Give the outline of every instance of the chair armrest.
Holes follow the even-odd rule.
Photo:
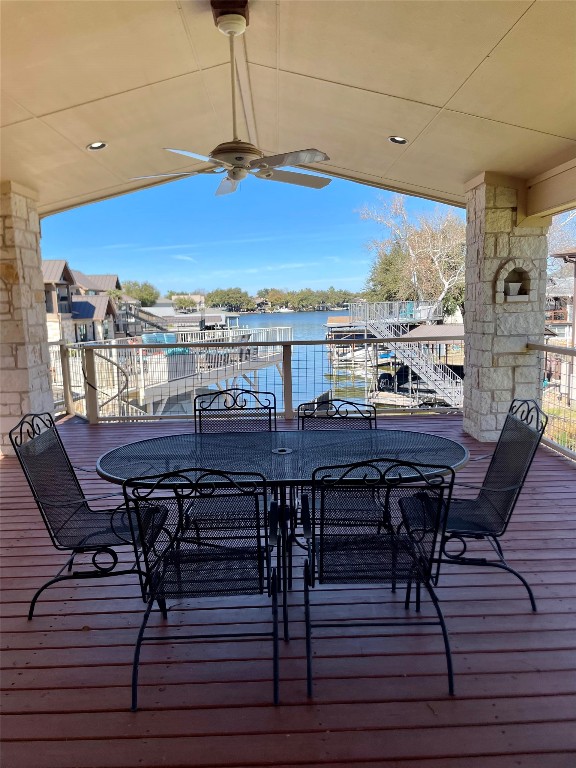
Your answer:
[[[108,498],[123,497],[123,492],[113,492],[111,493],[86,496],[84,498],[86,501],[90,501],[104,499]]]
[[[488,486],[471,484],[458,482],[454,482],[454,487],[468,488],[480,491],[484,490],[490,492],[507,492],[520,489],[523,487],[523,483],[501,488],[492,488]]]
[[[125,507],[122,492],[117,492],[113,493],[87,496],[72,500],[68,500],[60,498],[54,498],[54,499],[47,497],[38,498],[38,502],[42,505],[49,507],[57,507],[68,508],[74,505],[81,506],[82,504],[105,499],[122,499],[122,503],[118,504],[114,509]],[[92,510],[96,515],[99,512],[111,511],[97,508]]]
[[[76,471],[80,471],[93,474],[97,474],[95,468],[89,467],[85,467],[74,465],[72,465],[72,468]]]
[[[312,536],[311,525],[310,511],[308,494],[303,494],[301,497],[301,518],[304,536],[308,540],[310,540]]]

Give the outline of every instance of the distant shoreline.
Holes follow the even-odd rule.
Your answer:
[[[258,315],[281,314],[289,314],[278,310],[273,311],[251,311],[231,312],[226,314],[239,315]],[[319,312],[323,313],[330,312],[339,312],[346,313],[349,311],[344,308],[331,308],[324,310],[311,310],[307,309],[303,310],[296,309],[291,311],[294,313],[314,313]]]

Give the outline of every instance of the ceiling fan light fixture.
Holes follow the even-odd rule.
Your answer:
[[[103,141],[96,141],[89,143],[86,147],[86,149],[90,151],[97,151],[103,149],[107,147],[107,143]]]
[[[408,141],[406,138],[399,136],[390,136],[389,135],[388,140],[392,143],[400,145],[404,145],[408,143]]]

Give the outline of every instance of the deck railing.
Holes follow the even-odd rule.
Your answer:
[[[288,341],[280,340],[264,341],[252,330],[245,330],[241,341],[214,341],[142,344],[119,340],[114,343],[95,343],[71,345],[51,345],[52,384],[58,411],[84,416],[92,423],[103,421],[179,419],[193,417],[193,397],[208,390],[236,386],[275,392],[279,413],[288,419],[294,418],[297,406],[326,394],[360,402],[375,402],[379,409],[394,412],[438,406],[436,410],[445,410],[430,392],[412,380],[399,382],[394,387],[395,360],[384,339]],[[463,345],[460,340],[458,347],[459,362],[463,362]],[[384,376],[393,385],[384,387],[378,386]],[[422,339],[423,343],[438,344],[437,339]]]
[[[542,386],[542,406],[549,418],[543,442],[559,450],[570,457],[576,459],[576,349],[568,346],[552,345],[528,344],[528,349],[539,351],[540,363],[540,379]]]
[[[356,321],[367,323],[377,322],[385,319],[391,322],[407,323],[440,320],[443,316],[442,304],[434,301],[391,301],[389,302],[359,302],[351,303],[349,307],[350,317]]]
[[[237,386],[272,391],[276,394],[280,414],[293,419],[298,405],[325,394],[361,402],[374,402],[381,413],[421,413],[424,407],[431,412],[453,412],[458,409],[442,407],[411,379],[398,387],[378,385],[394,378],[394,361],[386,350],[386,339],[359,339],[355,340],[333,340],[260,342],[256,345],[245,342],[215,342],[167,344],[129,345],[126,340],[105,344],[67,345],[59,342],[50,344],[50,376],[56,412],[82,415],[91,422],[177,419],[191,418],[193,397],[207,388]],[[576,348],[556,345],[528,344],[527,349],[539,351],[543,408],[549,417],[544,443],[576,459]],[[443,350],[445,363],[463,362],[463,344],[462,340]],[[423,344],[438,344],[438,339],[422,339]]]

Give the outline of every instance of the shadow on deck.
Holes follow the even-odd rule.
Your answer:
[[[143,609],[136,583],[124,577],[52,588],[45,592],[32,622],[26,620],[27,605],[36,586],[55,571],[64,558],[52,548],[15,458],[0,461],[2,545],[2,679],[4,768],[150,768],[154,766],[263,766],[317,768],[384,766],[404,768],[571,768],[576,765],[576,472],[573,463],[541,447],[530,472],[504,543],[510,562],[521,570],[533,587],[539,610],[533,615],[523,587],[508,574],[494,570],[446,568],[438,591],[450,632],[455,668],[456,698],[448,697],[442,640],[436,629],[353,628],[315,639],[315,700],[307,701],[301,580],[290,595],[292,641],[281,645],[281,707],[271,705],[271,649],[267,642],[255,640],[152,645],[144,647],[140,678],[140,712],[128,712],[132,652]],[[117,445],[162,434],[194,430],[184,422],[89,426],[72,420],[61,424],[61,433],[75,464],[92,467],[100,454]],[[457,475],[461,482],[481,481],[492,447],[465,436],[460,416],[422,416],[381,418],[380,426],[434,432],[464,443],[472,459]],[[268,622],[269,609],[243,608],[243,597],[227,602],[197,601],[195,611],[176,604],[169,613],[171,626]],[[364,619],[373,615],[375,600],[386,600],[389,610],[397,610],[390,592],[374,588],[324,590],[313,598],[325,613]],[[88,492],[110,491],[110,485],[92,475],[82,482]]]

